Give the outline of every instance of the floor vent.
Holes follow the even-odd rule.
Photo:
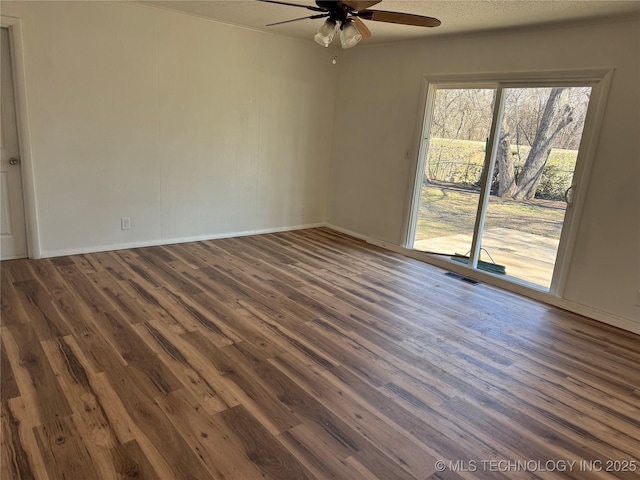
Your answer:
[[[453,272],[446,272],[445,275],[446,275],[453,278],[474,285],[481,283],[475,280],[461,275]]]

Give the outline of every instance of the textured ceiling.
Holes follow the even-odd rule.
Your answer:
[[[377,43],[408,40],[437,35],[483,31],[572,21],[600,17],[609,17],[628,14],[640,15],[640,1],[594,0],[543,0],[539,1],[521,0],[417,0],[408,1],[385,0],[372,8],[436,17],[442,21],[442,25],[435,28],[425,28],[366,21],[374,36],[367,43]],[[264,3],[253,0],[169,0],[140,2],[164,8],[183,11],[188,13],[254,29],[292,37],[311,39],[322,23],[323,19],[307,20],[265,28],[265,24],[307,16],[316,13],[305,9],[289,6]],[[294,0],[284,0],[301,5],[315,5],[314,1]]]

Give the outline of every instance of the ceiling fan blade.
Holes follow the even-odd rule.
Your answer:
[[[267,27],[272,26],[289,23],[307,19],[315,19],[319,18],[328,17],[329,15],[328,13],[325,13],[321,14],[304,17],[288,20],[277,22],[265,25]]]
[[[357,17],[352,17],[354,22],[354,24],[357,29],[362,36],[363,40],[365,40],[371,37],[372,36],[371,32],[365,24]]]
[[[395,12],[375,10],[363,10],[352,14],[356,15],[362,19],[390,23],[427,27],[436,27],[440,25],[441,21],[435,18],[411,14]]]
[[[344,5],[355,11],[359,11],[367,9],[381,2],[383,0],[343,0],[337,3]]]
[[[277,0],[256,0],[258,1],[266,3],[272,3],[277,4],[297,7],[319,12],[325,12],[326,10],[322,8],[318,7],[303,5],[286,2],[281,1]]]

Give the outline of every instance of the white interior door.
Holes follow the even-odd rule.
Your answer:
[[[0,142],[1,157],[0,176],[0,259],[22,258],[27,256],[27,245],[24,206],[16,116],[8,29],[1,27],[1,49],[0,56],[1,66],[0,73],[1,105]]]

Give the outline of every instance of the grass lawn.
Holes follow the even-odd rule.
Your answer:
[[[484,162],[486,142],[452,139],[447,139],[431,137],[429,147],[429,158],[430,162],[444,161],[458,161],[467,162],[480,165]],[[566,150],[553,148],[546,164],[562,170],[574,171],[578,150]],[[515,154],[519,154],[519,159],[515,162],[522,165],[530,150],[530,146],[523,146],[511,145],[511,151]]]
[[[451,139],[431,138],[429,143],[428,160],[428,178],[436,182],[443,182],[451,184],[474,185],[479,182],[485,155],[485,142]],[[562,200],[566,190],[571,184],[578,152],[574,150],[565,150],[553,148],[544,168],[542,178],[536,196],[549,199]],[[530,150],[528,146],[511,145],[511,150],[514,155],[516,173],[521,169]]]
[[[450,186],[434,184],[422,187],[421,202],[415,241],[465,233],[472,234],[479,196],[477,192],[465,190]],[[538,200],[523,202],[491,196],[485,225],[485,229],[502,227],[552,238],[559,239],[564,217],[566,204],[560,201]]]

